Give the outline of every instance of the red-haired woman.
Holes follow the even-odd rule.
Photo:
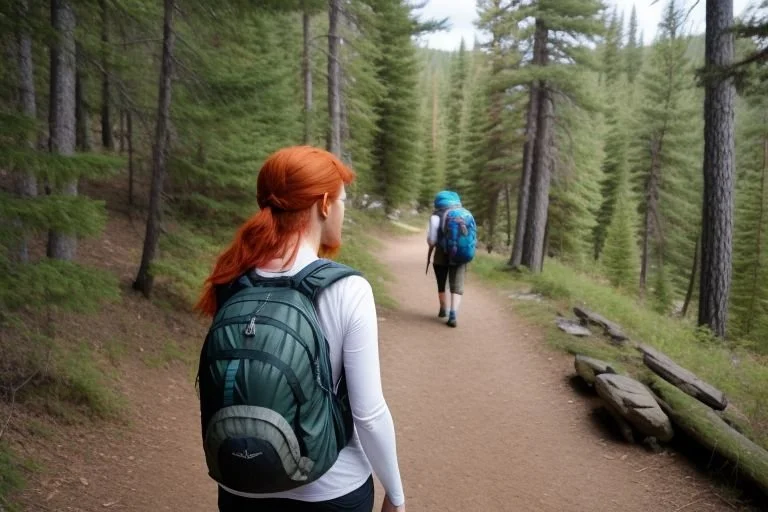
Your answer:
[[[321,292],[314,303],[319,323],[328,341],[333,382],[336,386],[344,372],[354,424],[354,433],[329,470],[316,480],[292,490],[269,494],[248,494],[219,487],[219,508],[220,512],[273,511],[372,511],[374,490],[371,469],[375,472],[386,492],[382,512],[405,511],[405,500],[398,466],[393,421],[382,392],[379,362],[377,320],[372,290],[368,282],[360,276],[350,276],[339,280]],[[354,180],[355,174],[331,153],[308,146],[282,148],[268,158],[259,172],[257,183],[257,200],[260,210],[239,228],[232,243],[219,257],[197,305],[198,310],[213,317],[219,309],[217,291],[254,269],[259,276],[267,278],[293,276],[322,256],[331,254],[340,248],[346,196],[345,186]]]

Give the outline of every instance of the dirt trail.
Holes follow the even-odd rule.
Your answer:
[[[432,275],[424,276],[425,249],[422,235],[387,241],[382,258],[398,277],[391,289],[401,308],[380,314],[380,342],[385,392],[397,426],[400,461],[410,511],[621,511],[629,512],[734,510],[718,498],[705,478],[673,455],[653,455],[615,440],[590,416],[591,399],[580,396],[566,384],[572,360],[547,350],[538,332],[510,313],[506,298],[469,280],[457,330],[438,322]],[[149,369],[139,361],[124,363],[121,381],[130,403],[132,422],[127,434],[119,426],[86,431],[64,430],[55,437],[35,443],[29,449],[45,463],[44,478],[30,486],[22,498],[29,511],[216,511],[215,487],[205,473],[200,443],[197,399],[187,371],[180,363],[165,371]],[[381,489],[377,485],[377,504],[382,500]]]

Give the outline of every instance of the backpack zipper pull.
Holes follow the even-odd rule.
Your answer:
[[[245,336],[254,336],[256,331],[256,317],[252,317],[249,323],[244,332]]]

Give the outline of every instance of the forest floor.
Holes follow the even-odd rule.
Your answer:
[[[380,351],[385,394],[396,423],[400,465],[410,511],[595,511],[622,510],[627,512],[748,510],[677,453],[653,454],[644,448],[625,444],[598,412],[598,400],[571,385],[572,358],[546,347],[541,330],[509,310],[506,296],[470,277],[456,330],[438,321],[433,275],[424,276],[425,250],[423,235],[383,235],[379,257],[394,276],[388,290],[399,306],[380,310]],[[52,422],[23,407],[17,409],[10,435],[13,447],[37,462],[25,489],[14,499],[24,511],[215,511],[216,487],[206,474],[201,446],[198,407],[193,378],[199,342],[203,339],[205,325],[189,314],[140,299],[127,289],[140,248],[141,230],[124,216],[111,215],[105,237],[83,244],[85,262],[108,267],[119,275],[125,292],[120,304],[106,306],[98,321],[64,320],[58,331],[76,331],[81,338],[100,339],[113,333],[122,348],[112,360],[114,382],[124,397],[119,421]],[[377,483],[377,509],[384,496]],[[116,352],[108,348],[96,354]]]

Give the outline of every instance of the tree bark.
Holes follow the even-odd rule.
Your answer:
[[[530,226],[529,218],[532,193],[532,185],[537,157],[537,142],[539,138],[542,100],[543,84],[537,80],[531,84],[530,97],[526,125],[526,139],[524,147],[522,172],[518,192],[517,214],[515,236],[512,253],[508,264],[513,268],[527,263],[525,257],[527,242],[531,235],[528,231]],[[536,20],[536,26],[534,38],[533,59],[534,65],[543,66],[547,64],[547,45],[548,31],[544,24],[541,20]]]
[[[102,79],[101,90],[102,94],[101,103],[101,115],[102,143],[103,147],[110,150],[114,150],[114,139],[112,130],[111,111],[111,99],[110,92],[111,88],[110,79],[109,46],[109,25],[108,8],[106,0],[100,0],[101,20],[102,24],[101,29],[101,37],[102,49],[101,53]]]
[[[90,141],[88,125],[88,106],[85,99],[85,91],[84,74],[82,68],[84,64],[82,60],[82,50],[78,44],[76,47],[76,82],[75,86],[76,104],[76,148],[81,151],[90,151]]]
[[[32,55],[32,43],[30,35],[23,25],[19,23],[17,33],[16,57],[18,70],[18,98],[20,112],[30,119],[36,120],[36,105],[33,56]],[[30,173],[20,172],[15,177],[14,187],[17,194],[22,197],[35,197],[38,193],[37,180],[34,174]],[[20,263],[29,262],[28,239],[23,227],[19,222],[21,235],[13,257]],[[28,7],[27,0],[19,0],[17,4],[18,21],[25,20],[28,15]],[[27,141],[27,145],[31,150],[35,150],[36,136],[32,134]]]
[[[705,144],[703,172],[704,176],[700,290],[698,324],[709,327],[716,336],[725,337],[728,315],[728,303],[732,273],[733,202],[734,182],[734,108],[735,90],[732,78],[723,73],[733,62],[734,36],[731,30],[733,23],[733,0],[707,0],[706,7],[705,63],[706,73],[704,114],[705,118],[704,138]]]
[[[169,130],[173,66],[173,55],[175,40],[175,35],[172,25],[175,6],[174,0],[164,0],[163,48],[158,101],[158,110],[152,159],[153,165],[149,209],[142,258],[140,266],[133,288],[140,291],[147,297],[151,295],[153,284],[153,275],[150,268],[155,258],[158,242],[162,217],[162,196],[166,170],[167,147],[169,142]]]
[[[330,123],[327,144],[327,150],[340,158],[342,149],[341,142],[341,75],[339,50],[340,46],[339,25],[341,14],[341,0],[329,0],[329,29],[328,42],[329,46],[328,57],[328,111]]]
[[[128,173],[129,177],[128,190],[128,203],[131,207],[134,203],[134,162],[133,141],[132,118],[131,110],[126,110],[126,126],[127,134],[126,132],[128,159]]]
[[[311,17],[308,6],[304,5],[302,14],[303,26],[303,45],[302,68],[304,83],[304,134],[303,138],[304,144],[311,144],[312,134],[313,87],[311,60],[311,34],[310,25]]]
[[[689,284],[681,313],[683,319],[687,314],[693,295],[695,284],[695,279],[698,269],[700,250],[700,234],[696,240],[691,272],[689,280]]]
[[[506,244],[508,248],[512,242],[512,228],[511,223],[512,219],[511,210],[511,195],[509,182],[505,184],[505,189],[506,223]]]
[[[522,264],[535,273],[541,272],[543,260],[549,201],[549,191],[551,179],[551,160],[553,98],[547,82],[541,81],[539,95],[539,107],[536,139],[534,145],[534,158],[531,179],[531,185],[526,224],[526,230],[524,239]],[[540,65],[546,65],[548,59],[546,45],[548,30],[541,20],[537,20],[536,39],[542,41],[539,59]]]
[[[76,17],[68,0],[51,0],[51,19],[55,35],[51,48],[51,99],[50,124],[50,144],[51,152],[66,156],[74,154],[76,142],[75,117],[75,105],[76,57],[75,39]],[[51,231],[49,235],[47,253],[50,258],[66,260],[75,259],[77,248],[77,238],[72,235]],[[59,192],[66,196],[76,196],[78,192],[78,180],[74,179],[64,184]]]
[[[526,222],[530,189],[531,175],[533,166],[534,148],[537,129],[539,102],[539,84],[535,82],[530,85],[530,96],[526,124],[526,138],[523,150],[523,161],[520,180],[518,187],[517,213],[514,242],[511,256],[508,264],[512,267],[519,267],[522,263],[523,247],[526,230]]]
[[[640,292],[642,296],[646,293],[650,263],[650,242],[656,232],[655,227],[655,219],[658,218],[658,192],[660,164],[661,143],[658,139],[651,142],[651,167],[646,186],[645,195],[646,202],[645,206],[640,278]]]

